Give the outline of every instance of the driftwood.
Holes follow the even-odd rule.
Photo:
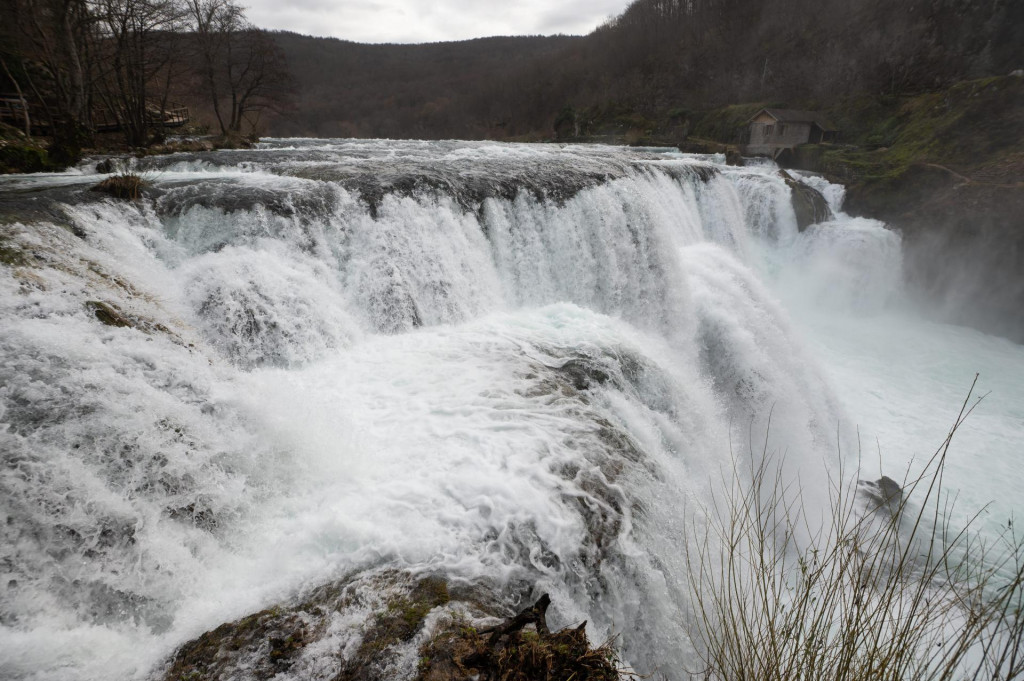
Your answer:
[[[532,606],[522,611],[498,626],[480,631],[481,634],[490,633],[487,645],[494,647],[502,637],[518,631],[530,624],[534,624],[541,635],[550,633],[546,623],[546,611],[550,604],[551,600],[548,594],[543,594],[539,600]]]
[[[478,631],[462,628],[452,635],[440,635],[420,652],[429,663],[421,667],[417,681],[538,681],[622,681],[633,676],[619,669],[614,652],[606,645],[596,648],[590,648],[585,631],[586,623],[552,633],[546,622],[546,611],[552,601],[546,593],[534,604],[498,625]],[[537,632],[525,631],[528,625],[534,625]]]

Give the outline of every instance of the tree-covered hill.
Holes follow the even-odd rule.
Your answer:
[[[270,124],[273,134],[347,135],[429,138],[551,136],[558,115],[565,110],[585,111],[600,124],[631,116],[644,121],[665,121],[671,112],[703,111],[723,105],[757,101],[779,101],[806,108],[825,108],[846,97],[914,94],[941,89],[961,80],[1008,73],[1024,67],[1024,3],[1012,0],[701,0],[636,0],[620,15],[587,36],[498,38],[423,45],[366,45],[280,33],[274,36],[285,52],[298,82],[298,109]]]

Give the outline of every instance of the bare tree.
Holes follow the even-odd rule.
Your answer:
[[[203,82],[223,135],[240,134],[245,125],[254,128],[261,112],[278,108],[286,101],[290,92],[291,82],[283,54],[271,37],[247,22],[242,9],[231,0],[188,0],[189,11],[195,30]]]
[[[85,0],[13,0],[5,9],[4,15],[10,52],[23,66],[18,75],[25,81],[19,84],[11,73],[7,73],[20,91],[23,84],[42,108],[48,121],[54,141],[51,151],[58,161],[70,162],[78,155],[80,147],[91,139],[91,103],[93,79],[91,58],[93,21]]]
[[[106,69],[103,74],[103,95],[108,106],[116,112],[127,142],[130,146],[144,146],[154,124],[159,124],[162,113],[161,109],[171,80],[169,70],[174,70],[181,43],[181,31],[185,28],[186,8],[176,0],[97,0],[93,8],[102,28],[100,43]]]

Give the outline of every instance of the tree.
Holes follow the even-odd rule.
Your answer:
[[[188,9],[194,26],[203,84],[224,135],[239,135],[246,124],[254,128],[261,112],[281,108],[290,93],[291,81],[283,54],[272,38],[247,22],[242,9],[231,0],[188,0]]]
[[[44,110],[53,137],[52,156],[59,162],[71,162],[76,158],[82,145],[91,139],[91,102],[93,90],[93,64],[90,55],[93,45],[93,20],[85,0],[13,0],[5,9],[3,16],[7,29],[4,42],[9,56],[20,66],[15,76],[5,60],[5,71],[20,92],[23,87]]]
[[[147,143],[151,127],[160,117],[167,90],[180,53],[181,37],[187,15],[184,6],[175,0],[98,0],[93,7],[103,32],[99,42],[106,67],[103,75],[103,94],[108,107],[116,113],[129,146],[143,146]]]

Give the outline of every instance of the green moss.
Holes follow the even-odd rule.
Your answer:
[[[833,154],[832,163],[859,167],[865,177],[881,177],[899,173],[913,163],[932,163],[965,168],[997,160],[1008,155],[1024,151],[1024,137],[1020,133],[1024,123],[1024,78],[1008,76],[988,78],[959,83],[946,90],[901,99],[853,100],[829,113],[843,128],[843,139],[858,145],[862,149],[839,151]]]
[[[426,617],[434,608],[447,604],[450,599],[446,581],[438,578],[421,579],[406,595],[394,597],[387,605],[385,611],[378,614],[364,635],[358,651],[337,677],[337,681],[344,681],[367,678],[369,667],[382,665],[391,655],[390,649],[399,644],[410,641],[420,630]]]
[[[256,679],[269,679],[290,663],[290,659],[308,643],[305,629],[301,619],[278,608],[271,608],[230,623],[224,624],[185,645],[179,650],[163,678],[167,681],[218,678],[222,676],[229,652],[267,650],[266,655],[251,672]]]
[[[7,141],[0,144],[0,173],[30,173],[52,171],[62,169],[59,165],[52,162],[46,149],[27,141]]]
[[[747,103],[728,106],[706,112],[695,122],[691,132],[693,136],[721,143],[738,143],[745,131],[746,123],[761,109],[769,105],[764,103]]]
[[[962,82],[942,91],[901,98],[862,98],[836,105],[828,114],[841,126],[845,145],[823,145],[817,170],[847,185],[847,206],[855,212],[890,220],[948,193],[950,189],[966,182],[994,183],[1011,186],[1024,180],[1024,137],[1019,132],[1024,126],[1024,78],[1009,76]]]
[[[367,639],[374,646],[388,646],[411,639],[419,630],[426,616],[436,607],[447,604],[450,600],[446,581],[436,578],[427,578],[420,581],[407,596],[396,597],[389,603],[386,611],[378,616],[374,627]]]
[[[28,265],[28,261],[23,251],[18,247],[6,244],[0,239],[0,263],[12,267],[24,266]]]

